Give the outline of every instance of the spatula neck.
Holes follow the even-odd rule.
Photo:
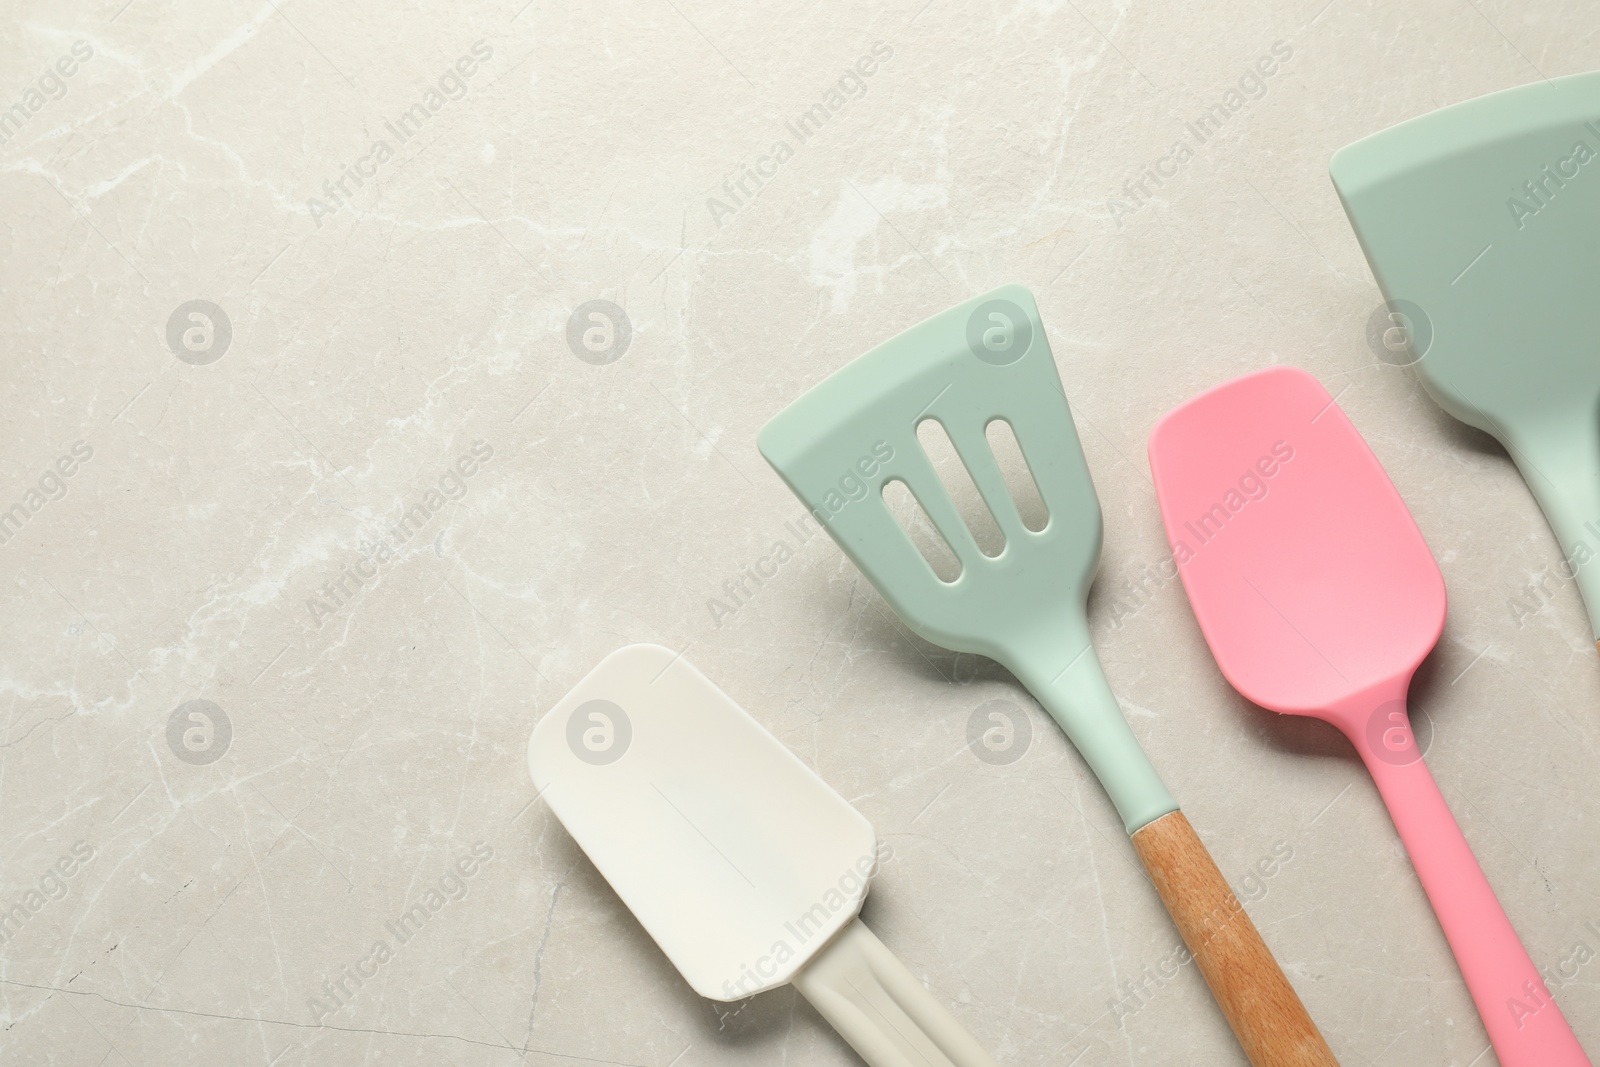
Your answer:
[[[1554,564],[1555,575],[1563,583],[1576,584],[1582,596],[1596,637],[1600,639],[1600,432],[1596,429],[1595,412],[1589,411],[1552,418],[1536,430],[1520,433],[1506,442],[1529,487],[1538,502],[1560,544],[1562,558]]]
[[[1049,629],[1039,628],[1031,642],[1015,644],[1000,658],[1062,728],[1104,786],[1130,834],[1154,820],[1179,809],[1132,732],[1109,685],[1085,624],[1068,623]]]
[[[1388,680],[1346,698],[1320,715],[1340,728],[1369,767],[1376,765],[1404,765],[1421,759],[1410,724],[1407,698],[1411,676],[1407,675]]]

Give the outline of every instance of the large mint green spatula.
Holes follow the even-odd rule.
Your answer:
[[[1410,354],[1426,388],[1451,415],[1497,437],[1513,457],[1563,547],[1563,576],[1576,580],[1600,639],[1600,298],[1600,73],[1587,73],[1502,91],[1401,123],[1338,151],[1330,166],[1332,179],[1394,318],[1398,338],[1410,333]]]
[[[1337,1063],[1276,961],[1127,727],[1092,646],[1084,607],[1101,549],[1101,513],[1036,305],[1027,289],[1010,285],[947,310],[870,351],[817,386],[774,418],[760,433],[760,451],[911,628],[934,644],[993,657],[1012,671],[1065,730],[1109,793],[1150,876],[1248,1057],[1256,1067],[1325,1067]],[[918,441],[918,426],[930,418],[942,425],[1005,541],[996,555],[984,554]],[[958,560],[961,572],[948,582],[937,575],[885,503],[883,489],[893,481],[907,486]],[[996,421],[1009,422],[1049,514],[1040,530],[1026,526],[986,436]]]

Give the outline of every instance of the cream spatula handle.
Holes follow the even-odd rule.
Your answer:
[[[1134,831],[1131,839],[1159,894],[1229,1024],[1254,1067],[1338,1067],[1337,1061],[1254,925],[1181,810],[1171,812]]]
[[[997,1067],[995,1062],[859,919],[855,919],[794,978],[793,984],[871,1067]]]

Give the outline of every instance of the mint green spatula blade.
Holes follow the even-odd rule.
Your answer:
[[[1378,283],[1402,326],[1410,325],[1417,370],[1426,388],[1450,414],[1497,437],[1510,452],[1556,533],[1600,637],[1600,390],[1600,116],[1600,73],[1587,73],[1498,92],[1413,119],[1348,146],[1333,156],[1330,173]]]
[[[997,659],[1018,676],[1062,726],[1106,788],[1130,832],[1177,807],[1134,739],[1102,673],[1090,640],[1084,605],[1099,559],[1102,531],[1100,510],[1035,302],[1025,287],[1007,286],[949,309],[881,344],[830,377],[771,420],[759,435],[759,450],[912,629],[932,643]],[[917,440],[917,426],[930,417],[942,424],[1006,540],[998,557],[984,556]],[[1010,423],[1050,515],[1042,531],[1027,530],[986,439],[986,428],[997,418]],[[953,582],[941,582],[892,513],[881,493],[891,479],[905,483],[957,557],[962,570]]]

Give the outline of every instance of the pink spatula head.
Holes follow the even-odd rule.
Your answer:
[[[1276,711],[1319,716],[1352,734],[1380,705],[1404,698],[1412,675],[1442,634],[1447,598],[1439,570],[1410,513],[1367,445],[1314,377],[1295,368],[1276,367],[1246,376],[1205,392],[1165,415],[1151,435],[1150,456],[1162,513],[1186,590],[1211,649],[1227,679],[1249,700]]]
[[[1405,700],[1412,676],[1441,633],[1447,607],[1442,577],[1409,512],[1370,449],[1327,391],[1304,370],[1276,367],[1241,377],[1199,395],[1166,414],[1152,433],[1149,451],[1162,516],[1186,590],[1206,640],[1226,677],[1242,695],[1273,711],[1321,717],[1343,730],[1371,771],[1451,946],[1503,1067],[1586,1067],[1590,1063],[1528,957],[1421,758],[1411,733]]]

